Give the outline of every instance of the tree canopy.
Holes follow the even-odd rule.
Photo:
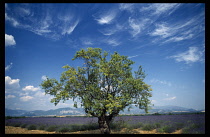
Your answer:
[[[50,101],[56,105],[62,100],[65,101],[73,98],[74,103],[74,107],[81,105],[84,109],[87,114],[100,118],[104,117],[104,120],[108,123],[114,117],[118,115],[120,111],[133,104],[137,105],[140,109],[144,109],[147,113],[148,108],[151,103],[149,99],[152,95],[150,85],[148,85],[143,81],[146,75],[141,66],[139,66],[138,70],[132,73],[132,69],[131,65],[135,63],[126,56],[121,55],[115,52],[108,57],[109,53],[99,48],[87,48],[87,50],[82,49],[76,52],[75,57],[71,60],[81,59],[85,62],[82,65],[75,68],[68,65],[64,66],[65,71],[61,74],[60,81],[58,81],[55,79],[51,79],[47,78],[41,85],[47,95],[48,94],[52,95],[55,97]],[[110,58],[109,60],[106,58]]]

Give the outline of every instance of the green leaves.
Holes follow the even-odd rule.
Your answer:
[[[136,80],[137,79],[141,79],[143,81],[146,76],[144,71],[143,73],[143,70],[141,66],[139,66],[138,71],[134,71],[135,75]]]
[[[44,89],[46,94],[55,95],[56,95],[57,91],[59,91],[61,88],[61,84],[55,79],[51,79],[47,78],[47,80],[43,81],[41,84],[42,88]]]
[[[93,48],[89,47],[89,49],[88,47],[86,52],[84,49],[82,49],[79,51],[77,51],[73,59],[71,60],[79,59],[77,58],[82,59],[87,59],[100,58],[101,54],[100,56],[101,52],[101,49],[99,48]]]
[[[79,102],[83,108],[84,107],[86,113],[94,116],[109,115],[115,116],[122,110],[127,106],[134,104],[138,105],[140,109],[144,109],[147,111],[150,101],[148,98],[152,96],[150,92],[152,90],[149,85],[143,82],[143,81],[146,76],[142,69],[140,65],[138,70],[134,72],[135,76],[133,77],[132,73],[132,69],[131,65],[135,63],[126,56],[121,55],[116,52],[110,55],[110,60],[107,60],[109,53],[99,48],[87,48],[86,50],[82,49],[76,52],[75,57],[71,60],[81,59],[85,62],[79,67],[75,68],[68,65],[62,66],[65,70],[61,75],[60,82],[54,79],[48,79],[42,82],[41,86],[45,91],[46,95],[47,94],[53,95],[55,97],[50,101],[53,103],[58,104],[60,100],[64,101],[72,98],[74,101],[74,107],[78,107]],[[77,101],[74,100],[77,98]]]

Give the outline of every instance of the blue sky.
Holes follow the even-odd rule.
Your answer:
[[[44,80],[45,76],[58,79],[63,71],[62,66],[67,64],[74,67],[80,66],[82,61],[71,61],[76,51],[82,48],[93,47],[101,48],[112,53],[115,51],[122,55],[126,55],[136,63],[132,66],[134,71],[141,64],[147,75],[145,82],[152,86],[153,92],[152,102],[155,106],[170,105],[174,105],[197,109],[205,109],[205,4],[199,3],[171,3],[167,4],[163,3],[153,3],[125,4],[121,3],[109,4],[75,4],[71,3],[67,4],[34,4],[18,3],[20,4],[7,3],[5,6],[5,107],[12,109],[37,110],[46,110],[64,107],[72,107],[73,103],[71,100],[64,103],[60,102],[57,106],[49,102],[52,96],[46,95],[39,85]]]

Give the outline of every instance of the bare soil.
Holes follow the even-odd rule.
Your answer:
[[[92,130],[72,132],[59,133],[55,132],[49,132],[42,130],[27,130],[29,129],[19,127],[5,126],[5,134],[100,134],[100,130]],[[129,129],[124,128],[120,131],[113,131],[110,133],[115,134],[170,134],[168,133],[158,133],[155,129],[151,131],[145,131],[138,129],[129,130]],[[181,134],[182,130],[177,130],[176,132],[170,133],[173,134]]]

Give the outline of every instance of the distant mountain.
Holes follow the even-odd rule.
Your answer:
[[[178,106],[173,106],[169,105],[167,106],[155,106],[152,108],[153,109],[149,111],[152,113],[170,113],[168,112],[174,113],[189,112],[195,112],[199,111],[191,108],[187,108]]]
[[[78,115],[85,115],[83,108],[74,108],[66,107],[68,108],[63,108],[53,109],[45,111],[41,110],[30,111],[22,110],[13,110],[5,108],[5,116],[56,116],[73,115],[71,116]],[[154,106],[149,111],[150,114],[157,113],[163,114],[168,113],[178,113],[195,112],[199,112],[204,111],[206,110],[198,110],[192,109],[176,106]],[[141,110],[137,107],[132,107],[129,112],[127,109],[124,109],[124,111],[121,111],[120,114],[145,114],[144,110]]]
[[[83,109],[82,108],[78,108],[76,109],[68,107],[69,108],[62,108],[51,110],[44,111],[42,110],[37,110],[28,112],[23,115],[25,116],[47,116],[52,115],[56,116],[69,115],[84,115]]]
[[[29,111],[23,110],[13,110],[5,108],[5,116],[19,116],[23,115]]]
[[[5,109],[5,116],[56,116],[71,115],[83,115],[85,114],[83,109],[81,108],[73,108],[67,107],[69,108],[61,108],[50,110],[45,111],[43,110],[26,111],[24,110],[17,110]]]
[[[153,106],[152,109],[148,110],[149,114],[159,113],[160,114],[175,113],[184,113],[197,112],[206,111],[204,110],[198,110],[186,108],[177,106],[167,105],[169,106]],[[125,110],[119,113],[121,114],[145,114],[145,111],[144,110],[140,110],[138,107],[134,107],[134,105],[130,111],[128,111],[127,109],[123,109]]]

